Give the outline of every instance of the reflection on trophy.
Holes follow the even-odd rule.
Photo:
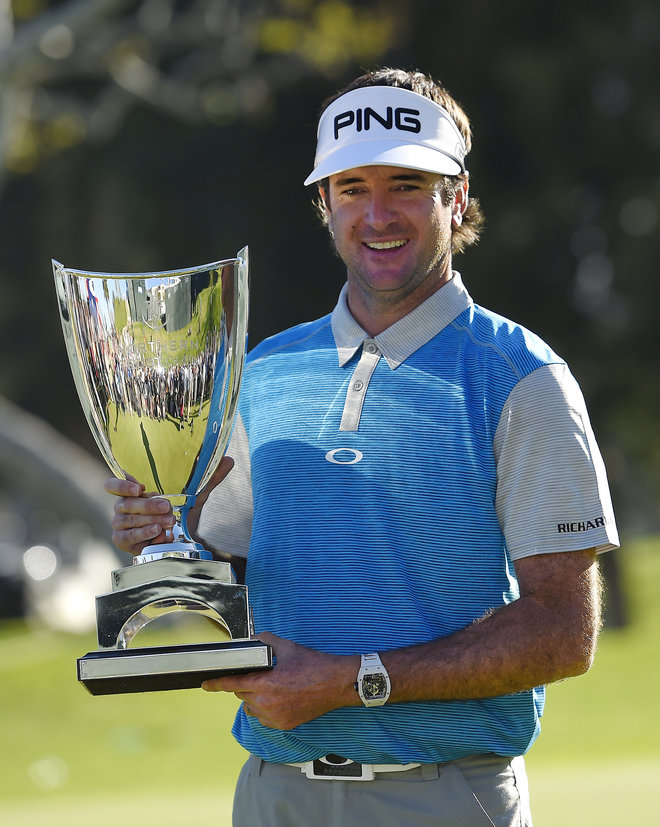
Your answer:
[[[131,476],[145,484],[147,490],[171,501],[176,520],[172,542],[148,546],[130,567],[112,572],[112,591],[96,598],[98,649],[78,659],[78,678],[93,695],[197,687],[206,679],[225,673],[270,668],[272,663],[271,647],[250,638],[253,633],[246,586],[237,584],[230,563],[218,561],[188,535],[186,513],[216,469],[226,449],[234,421],[245,355],[248,307],[248,252],[246,247],[234,258],[180,271],[132,274],[107,274],[72,270],[52,261],[62,326],[74,380],[90,428],[103,456],[116,477]],[[223,642],[128,648],[136,634],[153,619],[172,612],[192,612],[213,619],[223,630]]]

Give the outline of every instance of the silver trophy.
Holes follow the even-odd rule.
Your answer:
[[[179,271],[130,274],[107,274],[68,269],[52,260],[62,327],[75,385],[86,417],[102,455],[116,477],[131,476],[145,484],[146,490],[171,501],[176,521],[171,542],[148,546],[128,567],[112,572],[112,591],[96,597],[98,649],[78,659],[78,678],[93,695],[198,687],[203,680],[225,673],[271,668],[271,647],[250,638],[253,633],[246,586],[236,583],[231,564],[217,560],[189,536],[185,515],[223,458],[234,422],[246,347],[248,307],[248,251],[246,247],[234,258]],[[136,634],[153,619],[172,612],[194,612],[214,620],[230,639],[211,643],[128,648]]]

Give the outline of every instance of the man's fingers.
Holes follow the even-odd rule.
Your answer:
[[[120,549],[136,556],[147,546],[154,543],[166,543],[172,540],[171,530],[175,523],[171,503],[156,493],[146,493],[143,485],[128,474],[126,479],[114,478],[108,479],[104,486],[105,490],[116,497],[112,522],[112,541]]]
[[[172,513],[159,515],[118,511],[113,517],[112,522],[112,528],[116,531],[122,531],[134,529],[140,529],[151,526],[156,526],[165,531],[170,529],[174,526],[175,520]]]
[[[163,543],[171,541],[171,536],[170,531],[157,524],[150,524],[137,528],[122,530],[114,530],[112,534],[112,542],[120,549],[134,555],[140,554],[145,547],[156,543]]]
[[[151,524],[140,527],[131,529],[124,529],[113,531],[112,537],[113,541],[119,548],[135,553],[135,549],[140,547],[138,551],[145,545],[150,544],[160,536],[165,536],[165,531],[160,525],[154,524]]]
[[[132,478],[128,479],[111,478],[105,481],[104,487],[105,491],[110,494],[121,497],[139,497],[144,491],[144,486]]]
[[[127,496],[119,498],[115,503],[114,508],[115,515],[168,515],[172,513],[172,507],[168,500],[158,497],[138,497]]]

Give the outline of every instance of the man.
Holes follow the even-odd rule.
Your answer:
[[[251,754],[237,785],[235,825],[456,825],[531,825],[522,756],[538,735],[545,683],[585,672],[592,662],[599,625],[599,584],[596,555],[619,544],[605,474],[579,389],[562,359],[529,331],[474,304],[452,266],[452,253],[477,240],[481,214],[469,195],[465,158],[472,142],[467,117],[444,89],[422,74],[386,70],[362,76],[328,103],[320,118],[315,169],[305,183],[318,183],[323,213],[348,279],[333,314],[263,341],[249,357],[241,393],[240,412],[229,451],[236,465],[223,484],[203,496],[191,523],[205,544],[248,559],[247,578],[259,637],[273,645],[277,660],[273,671],[211,680],[204,689],[233,692],[243,701],[233,732]],[[172,523],[169,506],[132,482],[112,480],[106,488],[117,496],[114,540],[132,553],[161,538]],[[214,482],[226,475],[232,463],[226,457]]]

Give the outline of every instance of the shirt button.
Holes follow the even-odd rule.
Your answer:
[[[361,380],[356,380],[353,384],[353,389],[354,391],[358,391],[362,390],[364,386],[364,382]]]
[[[372,354],[376,353],[378,349],[376,344],[372,343],[368,343],[366,347],[366,351],[371,354]]]

